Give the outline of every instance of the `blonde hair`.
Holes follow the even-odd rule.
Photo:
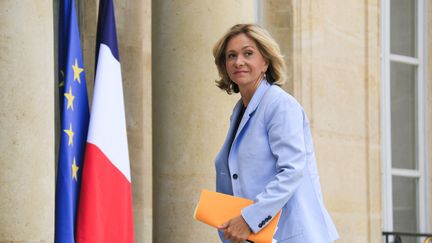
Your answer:
[[[278,44],[276,42],[266,30],[255,24],[237,24],[230,28],[227,32],[215,45],[213,49],[213,54],[218,71],[221,79],[216,81],[217,86],[221,89],[226,91],[228,94],[237,93],[239,92],[239,87],[230,79],[226,70],[226,47],[230,39],[240,34],[244,34],[249,38],[253,40],[261,54],[269,63],[266,73],[266,78],[269,83],[280,86],[284,83],[286,78],[285,69],[285,63]]]

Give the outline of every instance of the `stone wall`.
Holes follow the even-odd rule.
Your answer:
[[[311,123],[325,203],[336,224],[341,237],[340,242],[380,242],[381,222],[380,143],[380,124],[379,120],[380,104],[379,13],[379,2],[374,0],[364,1],[349,0],[321,1],[300,1],[293,1],[293,84],[294,96],[298,98],[305,108]]]
[[[2,0],[0,11],[0,80],[1,84],[0,95],[0,222],[0,241],[52,242],[54,237],[54,229],[55,147],[54,103],[55,101],[54,72],[53,2],[48,0],[34,1],[28,1]]]

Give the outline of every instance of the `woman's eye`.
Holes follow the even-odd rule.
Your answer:
[[[245,54],[244,54],[246,57],[254,55],[253,54],[253,52],[249,51],[250,52],[245,52]]]
[[[235,58],[235,54],[231,53],[232,54],[228,54],[227,57],[228,59],[232,59]]]

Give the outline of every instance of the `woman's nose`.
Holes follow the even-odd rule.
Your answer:
[[[236,63],[235,61],[236,66],[240,66],[244,65],[244,60],[243,56],[239,55],[236,59]]]

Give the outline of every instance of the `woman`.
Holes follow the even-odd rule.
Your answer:
[[[252,232],[256,233],[266,226],[280,210],[281,216],[273,239],[280,243],[328,243],[338,238],[336,229],[323,203],[309,125],[307,118],[302,108],[296,100],[280,88],[285,78],[285,65],[277,43],[265,30],[254,24],[240,24],[232,27],[216,44],[213,51],[220,78],[217,82],[218,87],[230,94],[240,92],[241,98],[234,108],[226,141],[216,158],[216,183],[218,192],[254,200],[254,204],[243,209],[240,216],[231,219],[219,227],[219,233],[223,242],[243,243]]]

